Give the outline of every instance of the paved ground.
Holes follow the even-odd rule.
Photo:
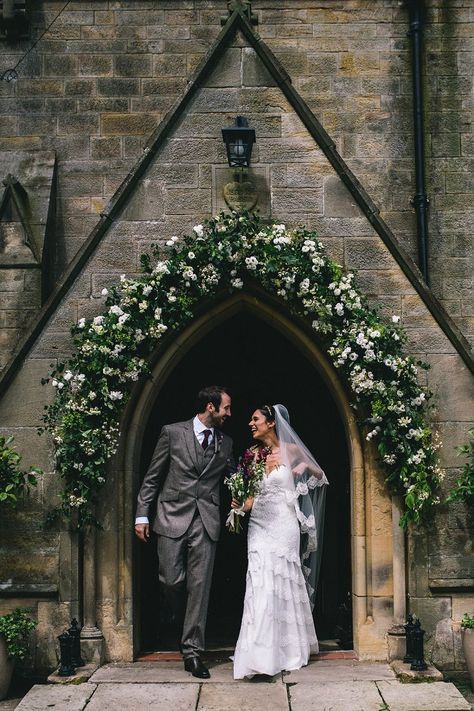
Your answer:
[[[17,706],[14,700],[0,702],[0,711],[50,711],[83,711],[87,706],[87,711],[145,711],[152,708],[161,711],[471,711],[471,706],[453,684],[442,682],[411,684],[400,684],[389,665],[360,662],[350,660],[326,661],[317,660],[302,670],[277,676],[272,679],[258,678],[245,682],[232,680],[232,667],[229,661],[210,663],[211,680],[200,682],[183,670],[182,663],[176,661],[110,665],[101,668],[85,683],[78,685],[35,685]]]

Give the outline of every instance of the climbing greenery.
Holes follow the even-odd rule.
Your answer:
[[[28,647],[28,634],[35,628],[37,623],[28,616],[26,611],[16,607],[12,612],[4,615],[0,615],[0,633],[4,638],[6,642],[8,657],[14,659],[23,659],[26,655]]]
[[[13,446],[14,438],[0,436],[0,505],[9,505],[13,507],[17,505],[19,497],[28,492],[30,486],[35,486],[37,483],[36,475],[43,473],[38,467],[32,467],[27,471],[20,470],[21,457]]]
[[[450,491],[447,501],[463,501],[471,503],[474,501],[474,427],[468,431],[469,439],[466,444],[456,448],[459,455],[467,458],[454,487]]]
[[[101,294],[106,298],[103,314],[90,319],[83,318],[71,329],[76,353],[68,363],[56,366],[49,379],[56,391],[55,401],[48,407],[44,419],[55,445],[57,470],[64,481],[61,505],[55,513],[70,515],[73,510],[80,527],[94,522],[93,509],[100,489],[105,483],[107,460],[116,452],[120,431],[120,418],[132,384],[148,373],[147,359],[166,333],[181,329],[192,320],[198,303],[242,290],[250,281],[283,300],[291,313],[306,319],[352,393],[352,402],[360,417],[367,440],[374,442],[390,488],[404,497],[405,509],[401,525],[420,522],[422,515],[439,500],[436,493],[441,477],[434,442],[425,414],[428,395],[418,381],[419,368],[426,367],[404,354],[405,334],[396,315],[385,321],[369,306],[356,286],[354,275],[329,258],[315,233],[302,227],[290,230],[281,224],[266,224],[256,213],[223,213],[201,225],[196,225],[191,236],[169,239],[165,249],[154,248],[151,255],[142,256],[142,274],[135,278],[122,277],[119,285]]]

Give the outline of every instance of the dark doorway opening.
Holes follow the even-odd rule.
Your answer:
[[[352,630],[350,603],[351,579],[350,524],[350,467],[343,423],[329,389],[315,367],[289,339],[263,321],[248,313],[241,313],[219,325],[188,352],[178,364],[159,392],[144,434],[141,464],[141,479],[147,470],[161,427],[167,423],[189,419],[194,416],[195,396],[201,385],[215,383],[227,385],[233,397],[233,414],[225,429],[233,437],[236,457],[250,444],[248,421],[257,404],[282,402],[288,407],[293,425],[326,472],[330,484],[327,495],[323,557],[319,589],[314,614],[319,640],[342,639],[341,645],[348,648]],[[246,566],[246,535],[230,535],[223,525],[216,556],[207,626],[207,648],[233,647],[238,635],[244,597]],[[147,547],[136,543],[136,591],[140,652],[172,649],[165,611],[160,601],[156,555],[156,542],[153,538]],[[229,509],[230,498],[226,489],[221,487],[221,515],[223,524]]]

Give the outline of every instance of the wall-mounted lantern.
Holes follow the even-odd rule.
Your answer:
[[[255,130],[249,128],[247,119],[237,115],[234,126],[222,129],[222,134],[223,140],[226,146],[228,162],[230,167],[249,168],[253,144],[255,143]]]

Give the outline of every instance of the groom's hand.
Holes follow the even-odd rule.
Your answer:
[[[135,527],[135,533],[140,540],[146,543],[148,542],[149,538],[149,524],[136,524]]]

